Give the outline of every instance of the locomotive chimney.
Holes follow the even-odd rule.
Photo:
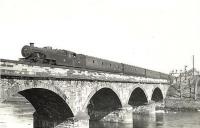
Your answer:
[[[34,43],[30,43],[30,47],[34,47]]]

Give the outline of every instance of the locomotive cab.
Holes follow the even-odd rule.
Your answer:
[[[85,55],[77,54],[73,52],[65,50],[53,49],[51,48],[53,47],[47,47],[39,48],[34,46],[34,43],[30,43],[30,46],[26,45],[22,48],[22,56],[25,58],[21,60],[23,60],[36,63],[43,63],[53,65],[65,66],[72,67],[85,67]]]

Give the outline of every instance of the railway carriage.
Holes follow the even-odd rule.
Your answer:
[[[102,71],[104,71],[114,73],[120,73],[128,75],[138,76],[151,78],[158,79],[165,79],[169,80],[171,79],[170,75],[147,69],[139,67],[133,66],[127,64],[119,63],[112,61],[94,57],[81,54],[79,54],[66,50],[52,49],[51,47],[47,47],[41,48],[35,47],[33,43],[30,43],[30,46],[26,45],[22,48],[22,56],[25,57],[21,60],[23,61],[27,61],[33,63],[42,63],[46,64],[64,66],[69,67],[73,67],[87,69]]]
[[[138,67],[129,65],[127,64],[123,64],[124,66],[124,73],[130,75],[143,76],[144,78],[146,74],[145,73],[145,69],[143,68]]]
[[[146,70],[146,77],[158,79],[160,79],[160,72],[154,71],[147,69]]]
[[[118,73],[122,72],[122,67],[121,63],[119,63],[107,60],[94,57],[88,56],[86,56],[86,68],[88,69],[92,69],[96,70],[105,71],[111,72]]]

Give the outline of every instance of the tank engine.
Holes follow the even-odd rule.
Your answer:
[[[52,49],[51,47],[47,47],[41,48],[35,47],[33,43],[30,43],[30,45],[26,45],[23,47],[21,52],[23,57],[23,61],[27,61],[33,63],[40,63],[54,65],[70,67],[75,67],[94,70],[103,71],[114,73],[123,73],[123,74],[136,76],[152,78],[157,79],[163,79],[170,80],[170,75],[147,69],[143,68],[115,62],[107,60],[89,56],[75,53],[67,50]]]

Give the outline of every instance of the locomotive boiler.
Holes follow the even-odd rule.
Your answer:
[[[109,72],[114,73],[121,73],[123,74],[136,76],[145,77],[157,79],[163,79],[170,80],[170,75],[147,69],[126,64],[116,62],[99,58],[94,57],[81,54],[77,54],[77,53],[66,50],[54,49],[51,48],[53,47],[47,47],[41,48],[35,47],[33,43],[30,43],[30,45],[26,45],[23,47],[21,52],[23,57],[23,61],[34,63],[38,63],[45,64],[62,66],[80,68],[93,70]]]
[[[52,47],[46,47],[42,48],[34,47],[34,44],[32,43],[30,43],[30,46],[26,45],[23,47],[21,52],[23,57],[25,57],[24,60],[27,61],[37,63],[41,63],[55,65],[63,66],[80,67],[84,67],[85,64],[84,59],[85,61],[85,56],[80,54],[78,55],[75,53],[70,51],[64,50],[52,49]]]

